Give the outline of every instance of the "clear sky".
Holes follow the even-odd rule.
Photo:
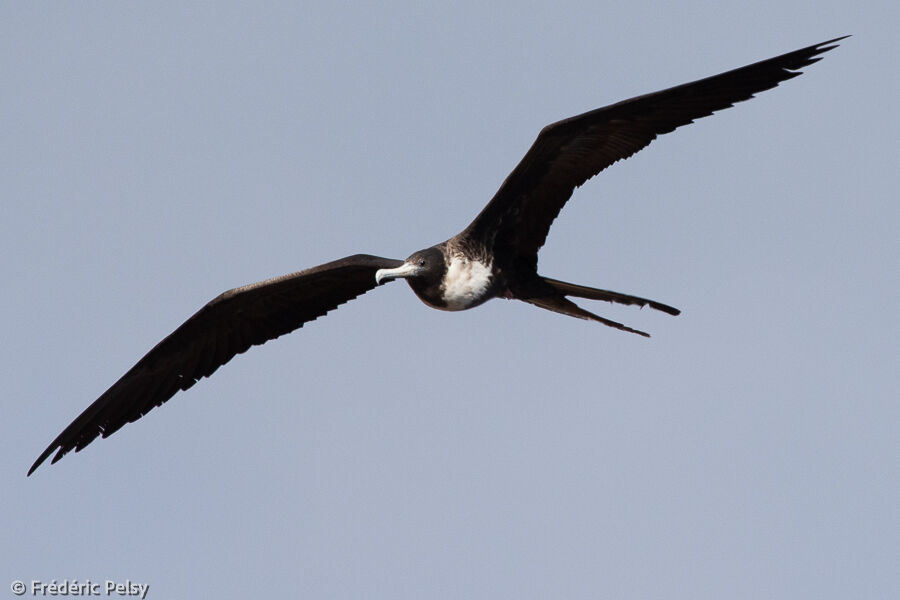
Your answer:
[[[335,598],[896,599],[900,594],[900,346],[898,38],[897,2],[555,2],[544,3],[3,3],[0,9],[0,160],[3,341],[1,583],[76,580],[147,583],[151,599],[280,597]],[[429,310],[400,282],[381,288],[289,336],[244,354],[147,417],[26,479],[25,471],[54,436],[161,338],[222,290],[360,252],[400,258],[453,235],[474,218],[546,123],[626,98],[714,74],[844,34],[854,35],[798,79],[665,137],[581,187],[552,229],[539,266],[544,275],[657,299],[683,309],[681,317],[585,301],[587,308],[654,334],[650,340],[501,299],[456,315]]]

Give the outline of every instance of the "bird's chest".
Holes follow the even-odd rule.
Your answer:
[[[453,256],[449,263],[441,285],[441,297],[445,310],[464,310],[479,305],[492,297],[495,291],[495,280],[491,265],[480,261],[460,256]]]

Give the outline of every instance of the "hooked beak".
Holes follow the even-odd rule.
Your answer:
[[[399,267],[391,269],[381,269],[377,270],[375,275],[376,283],[378,284],[398,278],[404,278],[414,276],[420,272],[420,268],[414,264],[406,262]]]

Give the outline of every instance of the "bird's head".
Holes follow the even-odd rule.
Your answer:
[[[376,282],[380,284],[397,278],[416,279],[427,281],[432,280],[440,281],[445,269],[445,264],[443,255],[437,247],[432,247],[416,252],[407,258],[400,267],[389,269],[380,269],[376,271]]]
[[[435,308],[444,309],[445,305],[442,294],[442,282],[447,269],[444,256],[439,246],[418,251],[407,258],[401,266],[391,269],[379,269],[376,273],[376,280],[378,284],[398,278],[404,278],[417,296],[426,304]]]

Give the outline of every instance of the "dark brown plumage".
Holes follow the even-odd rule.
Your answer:
[[[495,253],[503,249],[527,256],[535,255],[545,241],[552,223],[575,189],[617,161],[627,158],[647,146],[658,136],[754,96],[800,74],[798,70],[821,59],[818,55],[833,49],[844,36],[700,80],[633,98],[562,120],[544,127],[531,147],[491,200],[463,233],[492,247]]]
[[[406,261],[363,255],[356,255],[285,276],[230,290],[210,302],[151,350],[77,418],[44,450],[29,470],[29,475],[54,452],[53,464],[71,450],[79,451],[101,434],[104,438],[211,374],[237,354],[296,329],[390,279],[405,277],[416,294],[430,306],[448,310],[472,308],[494,297],[517,299],[566,315],[593,320],[631,333],[647,334],[589,312],[574,304],[568,296],[649,307],[677,316],[678,309],[644,298],[572,284],[540,276],[537,272],[537,252],[544,243],[552,223],[577,187],[616,161],[629,157],[659,136],[800,75],[799,69],[811,64],[843,38],[838,38],[698,81],[640,96],[548,125],[484,209],[464,231],[449,240],[411,255]]]
[[[107,437],[127,423],[137,420],[153,408],[162,404],[180,390],[187,390],[203,377],[208,377],[237,354],[296,329],[336,308],[340,305],[376,287],[375,273],[378,269],[398,267],[403,261],[359,254],[302,271],[230,290],[213,299],[154,347],[111,387],[65,428],[40,456],[29,471],[29,475],[58,448],[54,463],[71,450],[81,450],[98,436]]]

